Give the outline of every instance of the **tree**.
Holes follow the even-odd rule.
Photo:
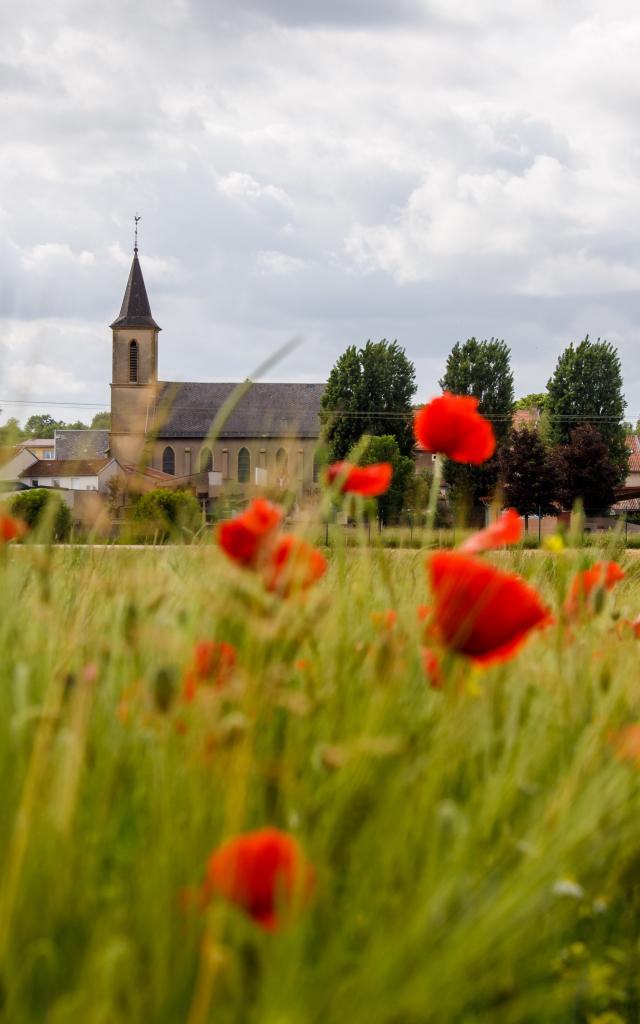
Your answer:
[[[514,385],[510,362],[510,350],[503,340],[494,339],[478,341],[473,336],[463,344],[457,342],[448,357],[445,372],[439,383],[442,389],[460,395],[471,395],[479,399],[479,410],[492,421],[498,443],[506,438],[510,430],[514,399]],[[480,497],[490,494],[497,482],[499,467],[497,457],[479,466],[473,466],[446,461],[444,469],[445,480],[450,486],[454,503],[459,506],[466,504],[470,510]]]
[[[90,427],[92,429],[110,429],[111,421],[111,416],[109,412],[103,411],[105,412],[100,412],[94,415]]]
[[[71,530],[72,522],[70,509],[60,495],[50,488],[32,488],[19,493],[12,498],[9,504],[11,514],[24,521],[31,530],[40,533],[40,539],[48,540],[63,541],[67,539]]]
[[[534,410],[539,409],[542,413],[546,408],[548,396],[546,392],[540,393],[531,393],[521,397],[514,402],[514,410]]]
[[[195,533],[201,524],[202,516],[200,506],[195,496],[189,492],[181,489],[172,489],[158,488],[140,495],[135,499],[133,517],[138,527],[136,538],[142,541],[165,541],[171,538],[178,539]]]
[[[363,465],[368,465],[381,462],[390,462],[393,469],[393,477],[388,491],[377,499],[379,516],[383,523],[387,523],[400,515],[404,506],[407,488],[415,472],[415,466],[412,458],[402,454],[395,436],[387,434],[379,436],[372,436],[359,462]]]
[[[557,485],[556,468],[552,453],[537,430],[526,427],[512,430],[508,439],[501,447],[499,454],[500,477],[503,483],[505,504],[516,509],[527,521],[529,515],[548,511],[556,495]]]
[[[596,427],[606,445],[617,472],[617,482],[621,482],[627,474],[628,456],[623,419],[626,404],[622,389],[622,377],[620,361],[616,349],[606,341],[591,342],[588,336],[575,347],[571,343],[560,356],[555,370],[547,385],[550,438],[554,443],[567,444],[575,427],[581,423],[590,423]]]
[[[24,433],[18,421],[15,417],[10,417],[4,425],[0,426],[0,447],[11,447],[17,444],[24,437]]]
[[[363,435],[392,436],[396,439],[401,455],[410,456],[414,447],[412,401],[416,390],[415,379],[415,368],[396,341],[390,343],[384,339],[379,342],[368,341],[361,349],[351,345],[339,358],[331,371],[321,402],[321,419],[329,446],[331,462],[345,458]]]
[[[61,421],[57,421],[49,414],[34,414],[27,419],[25,426],[25,433],[27,437],[36,438],[53,438],[56,429],[60,429],[64,425]]]
[[[590,514],[601,513],[608,509],[615,499],[615,488],[618,481],[618,470],[611,456],[609,448],[598,430],[591,424],[584,424],[573,429],[571,433],[569,443],[559,445],[554,452],[554,461],[557,477],[557,496],[565,508],[571,508],[576,500],[582,500],[585,512]]]

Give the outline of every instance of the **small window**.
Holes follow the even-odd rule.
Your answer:
[[[200,473],[208,473],[213,471],[213,455],[211,449],[205,447],[200,450]]]
[[[171,475],[175,475],[175,454],[173,449],[168,445],[164,450],[162,460],[162,471]]]
[[[138,344],[136,340],[131,340],[129,348],[129,364],[130,382],[134,383],[138,383]]]
[[[248,483],[250,479],[250,454],[247,448],[244,447],[240,449],[238,456],[238,483]]]
[[[53,460],[54,458],[54,454],[53,450],[49,449],[50,450],[45,450],[43,454],[43,459],[46,460]]]

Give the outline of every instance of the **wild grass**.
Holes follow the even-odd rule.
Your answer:
[[[558,624],[533,637],[515,660],[482,673],[461,666],[443,692],[430,688],[422,667],[423,628],[415,609],[428,600],[424,551],[333,550],[328,576],[304,598],[278,602],[210,545],[140,551],[23,546],[0,554],[0,1022],[204,1024],[404,1024],[637,1021],[640,1011],[640,778],[635,767],[617,760],[609,737],[639,715],[638,640],[618,622],[640,612],[640,564],[621,555],[627,574],[600,615],[570,633]],[[196,897],[209,854],[225,837],[268,824],[291,831],[318,872],[314,899],[292,926],[269,935],[232,907],[215,901],[203,912]],[[181,677],[197,639],[227,640],[239,651],[236,673],[223,689],[203,688],[192,705],[181,700]],[[593,558],[588,552],[539,553],[490,556],[529,577],[556,609],[574,570]],[[394,626],[378,616],[391,607],[399,614]]]

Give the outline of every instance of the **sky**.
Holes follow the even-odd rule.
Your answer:
[[[0,58],[0,419],[51,410],[57,417],[88,419],[109,401],[111,322],[118,313],[131,261],[134,213],[140,213],[140,257],[154,316],[160,326],[160,378],[167,380],[241,380],[294,336],[301,341],[264,379],[322,381],[347,345],[396,338],[416,365],[419,401],[435,395],[450,347],[470,336],[504,338],[511,348],[517,396],[543,389],[564,346],[589,334],[615,343],[621,358],[630,420],[640,416],[640,32],[640,8],[629,0],[289,0],[117,0],[97,6],[85,0],[26,0],[3,8]]]

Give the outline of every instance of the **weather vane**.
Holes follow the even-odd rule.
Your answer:
[[[142,219],[137,213],[134,217],[135,226],[134,245],[134,253],[138,253],[138,222]]]

